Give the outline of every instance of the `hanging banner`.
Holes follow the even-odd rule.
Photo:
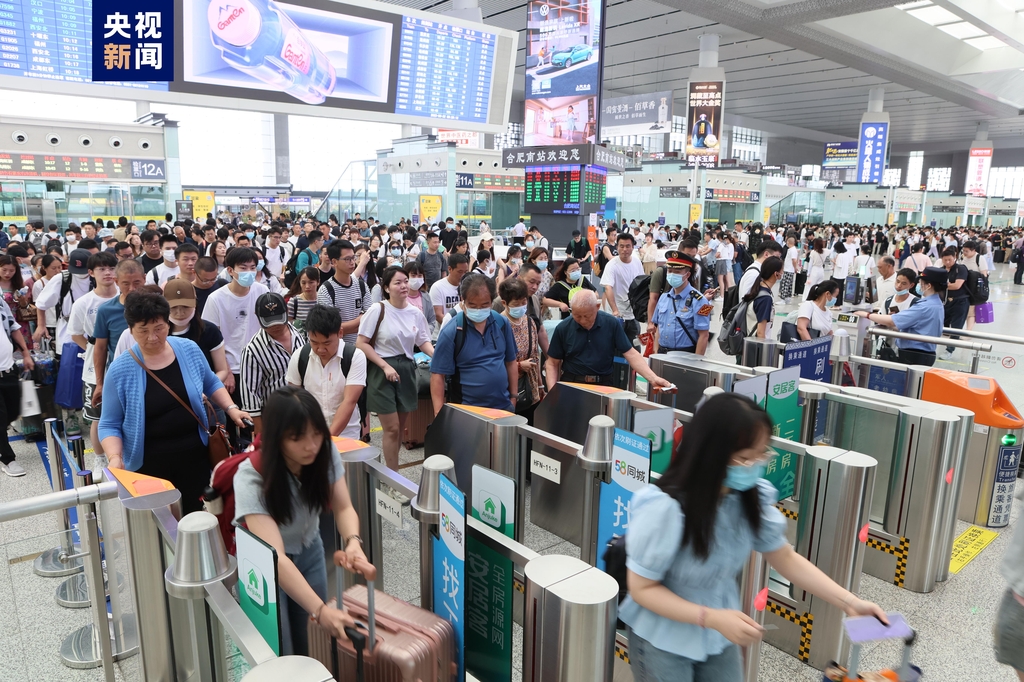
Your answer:
[[[991,147],[972,147],[969,152],[969,156],[965,182],[965,193],[977,197],[983,197],[987,195],[988,181],[993,152]]]
[[[882,180],[887,158],[888,133],[889,123],[885,122],[861,122],[858,148],[858,182],[879,184]]]
[[[435,615],[450,621],[454,630],[458,665],[458,679],[464,679],[465,567],[465,495],[442,473],[439,480],[439,502],[440,522],[438,528],[439,537],[433,539],[433,606]]]
[[[422,195],[419,198],[419,216],[422,221],[431,224],[437,222],[442,213],[442,196]]]
[[[634,417],[634,433],[651,441],[651,470],[659,474],[665,471],[672,457],[673,441],[675,422],[674,411],[670,408],[662,409],[636,410]]]
[[[754,377],[734,382],[732,392],[747,396],[757,405],[764,408],[768,387],[768,375],[760,375]]]
[[[686,145],[687,165],[711,168],[718,166],[722,126],[724,91],[724,81],[700,81],[688,83]]]
[[[633,493],[648,484],[650,477],[651,456],[650,441],[627,431],[616,428],[614,438],[612,456],[613,463],[610,483],[602,483],[600,493],[597,544],[597,548],[604,548],[614,535],[623,535],[628,532],[630,513],[629,506]],[[599,549],[596,567],[604,571],[603,549]]]
[[[240,606],[275,654],[281,655],[281,643],[280,622],[277,598],[278,594],[278,576],[277,553],[273,547],[242,527],[236,527],[235,532],[237,567],[237,587]]]

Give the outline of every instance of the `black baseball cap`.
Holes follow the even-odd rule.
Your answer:
[[[92,254],[91,252],[85,249],[75,249],[69,254],[68,265],[68,269],[72,274],[79,275],[88,274],[88,270],[87,263]]]
[[[281,324],[287,323],[287,309],[284,299],[280,294],[268,292],[261,295],[256,302],[256,315],[262,327],[264,328]]]

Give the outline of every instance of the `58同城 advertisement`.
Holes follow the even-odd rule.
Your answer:
[[[528,4],[526,79],[525,145],[540,146],[597,142],[601,70],[602,0],[531,0]]]
[[[687,128],[686,151],[687,163],[692,166],[709,167],[717,166],[719,157],[722,127],[724,86],[722,81],[697,81],[689,83],[687,103]]]

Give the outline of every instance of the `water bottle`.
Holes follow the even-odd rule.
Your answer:
[[[332,93],[336,80],[335,69],[324,53],[310,42],[294,22],[271,0],[236,0],[230,4],[215,0],[207,7],[212,42],[220,51],[225,62],[244,73],[309,104],[320,104]]]

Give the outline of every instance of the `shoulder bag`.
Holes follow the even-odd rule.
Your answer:
[[[195,413],[187,402],[183,400],[158,377],[134,354],[133,349],[128,351],[136,362],[144,369],[148,376],[152,378],[183,406],[186,410],[208,433],[208,452],[211,468],[232,454],[232,450],[229,438],[224,425],[218,422],[212,405],[204,394],[203,402],[207,412],[208,422],[212,427],[208,428]]]

